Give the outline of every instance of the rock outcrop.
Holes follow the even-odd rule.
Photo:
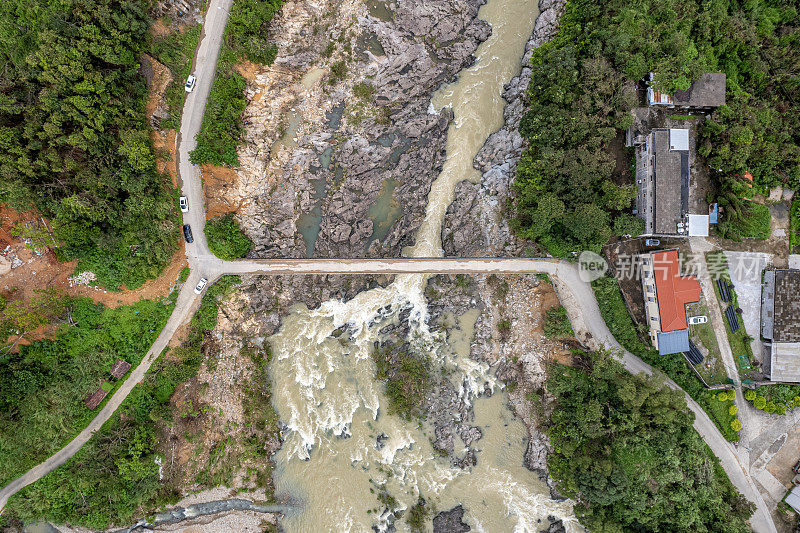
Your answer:
[[[475,49],[491,32],[489,25],[476,17],[483,0],[431,0],[423,3],[407,0],[387,4],[388,17],[371,14],[364,2],[353,0],[317,0],[287,3],[269,29],[281,49],[275,65],[255,75],[248,88],[249,105],[245,113],[246,139],[240,151],[239,185],[231,204],[242,205],[237,218],[255,243],[253,257],[304,257],[310,252],[317,257],[399,256],[402,247],[413,243],[413,236],[424,215],[428,193],[444,162],[446,138],[452,112],[435,113],[430,109],[432,93],[473,61]]]
[[[516,174],[517,162],[524,148],[524,140],[518,130],[524,111],[525,92],[531,77],[530,60],[534,50],[555,35],[566,0],[539,0],[540,13],[536,21],[534,32],[526,44],[521,72],[504,87],[503,97],[507,103],[504,112],[504,126],[489,137],[473,162],[474,167],[483,173],[480,183],[461,182],[456,188],[455,199],[448,209],[442,234],[442,241],[446,255],[467,257],[490,256],[494,257],[517,256],[524,254],[524,244],[510,232],[504,211],[510,196],[510,188]]]

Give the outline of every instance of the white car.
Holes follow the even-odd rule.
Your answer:
[[[692,316],[694,317],[689,317],[688,322],[689,325],[694,325],[706,323],[708,319],[707,318],[706,316]]]
[[[201,294],[206,285],[207,285],[208,281],[206,278],[201,278],[194,290],[195,294]]]
[[[179,200],[180,212],[185,213],[189,211],[188,201],[187,197],[183,196],[180,196]]]
[[[196,77],[193,75],[189,75],[185,84],[185,90],[187,93],[191,93],[194,88],[196,84]]]

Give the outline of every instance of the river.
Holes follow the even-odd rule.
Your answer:
[[[462,503],[466,511],[464,519],[476,532],[537,531],[546,527],[549,514],[563,519],[568,531],[579,530],[570,503],[550,500],[548,487],[522,465],[526,444],[526,427],[509,412],[500,384],[487,366],[468,358],[477,310],[453,319],[459,326],[446,333],[428,330],[428,311],[423,291],[428,277],[421,275],[398,276],[391,285],[360,293],[349,302],[327,301],[314,311],[296,305],[270,340],[275,355],[271,364],[275,408],[287,427],[284,444],[275,457],[276,496],[289,498],[303,507],[300,513],[281,519],[286,531],[384,531],[392,521],[377,495],[386,493],[396,500],[395,510],[408,509],[422,496],[438,513]],[[426,216],[416,236],[415,245],[404,250],[405,255],[415,257],[442,256],[441,230],[445,212],[459,180],[481,178],[471,163],[488,136],[502,126],[502,86],[519,71],[519,62],[538,13],[535,0],[489,0],[478,15],[493,26],[492,36],[476,50],[477,62],[434,95],[430,111],[436,113],[446,106],[453,108],[455,118],[448,131],[446,161],[429,194]],[[380,382],[375,381],[375,367],[369,353],[382,328],[399,320],[400,311],[407,311],[412,348],[430,354],[433,371],[446,375],[475,410],[472,425],[480,428],[484,436],[473,445],[477,450],[477,465],[467,469],[456,468],[432,448],[430,424],[406,421],[388,413]],[[404,531],[408,527],[401,518],[394,526]],[[477,395],[487,388],[495,392],[489,397]],[[464,451],[463,443],[456,445],[456,454]]]

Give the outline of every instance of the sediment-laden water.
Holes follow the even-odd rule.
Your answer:
[[[270,340],[275,354],[270,368],[276,410],[288,427],[283,446],[276,456],[275,482],[278,496],[288,496],[304,510],[281,521],[287,531],[367,531],[387,528],[386,506],[378,502],[377,494],[384,491],[397,500],[399,508],[409,508],[422,496],[439,512],[463,503],[466,521],[477,531],[538,531],[549,514],[563,518],[568,530],[577,529],[569,502],[552,502],[547,486],[522,465],[526,444],[526,428],[508,411],[504,394],[487,366],[468,358],[477,310],[452,319],[459,324],[447,335],[427,329],[427,308],[423,292],[426,276],[398,276],[390,286],[361,293],[348,302],[327,301],[314,311],[297,305]],[[480,176],[472,167],[472,160],[490,133],[502,126],[502,86],[518,71],[520,58],[537,16],[535,0],[490,0],[478,15],[492,25],[493,35],[477,49],[477,64],[461,73],[456,82],[441,89],[433,98],[431,113],[450,105],[456,117],[448,132],[447,160],[430,193],[426,217],[416,236],[416,245],[405,250],[406,256],[441,256],[441,225],[456,184],[463,179],[475,180]],[[472,446],[477,449],[477,465],[465,470],[451,466],[449,459],[436,453],[431,444],[432,429],[424,423],[410,422],[388,414],[381,384],[375,381],[375,367],[369,353],[382,328],[398,320],[401,311],[407,311],[412,348],[430,354],[433,371],[448,377],[465,400],[474,403],[475,420],[470,423],[480,428],[483,436]],[[477,397],[486,387],[496,392],[490,397]],[[456,455],[465,451],[457,438]],[[402,519],[394,524],[401,530],[407,529]]]

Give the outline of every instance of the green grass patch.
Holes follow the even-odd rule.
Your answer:
[[[113,309],[96,304],[86,297],[69,301],[53,338],[40,340],[19,347],[19,354],[7,354],[0,359],[0,485],[6,484],[63,447],[95,417],[99,409],[89,410],[84,406],[83,400],[99,387],[103,379],[111,381],[109,369],[117,359],[123,359],[135,367],[141,360],[163,327],[173,308],[174,300],[160,301],[144,300],[130,306]]]
[[[545,316],[544,331],[545,336],[552,339],[562,338],[574,338],[574,332],[564,307],[560,305],[547,311]]]
[[[800,246],[800,199],[794,198],[791,203],[790,216],[790,241],[792,248]]]
[[[207,221],[205,227],[205,232],[210,250],[219,258],[225,260],[231,260],[245,257],[252,247],[253,243],[241,229],[231,213]]]
[[[741,427],[737,425],[738,418],[736,414],[734,402],[735,395],[735,391],[731,390],[729,391],[704,391],[703,396],[704,400],[703,407],[706,412],[715,423],[728,441],[733,442],[738,441],[738,431],[736,427]]]
[[[742,209],[741,215],[737,217],[726,217],[718,226],[718,230],[723,237],[735,240],[739,240],[743,238],[768,239],[771,233],[771,216],[768,206],[751,202],[746,202]]]

